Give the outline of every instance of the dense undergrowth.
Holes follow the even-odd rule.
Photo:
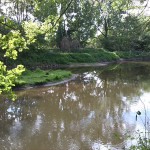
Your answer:
[[[75,52],[60,52],[53,50],[55,51],[41,51],[33,53],[25,52],[27,53],[22,53],[19,58],[18,61],[22,64],[28,67],[35,66],[45,65],[52,64],[62,64],[79,63],[90,63],[106,61],[113,61],[119,59],[119,58],[115,53],[106,51],[104,50],[86,49]]]
[[[10,66],[18,64],[23,64],[26,68],[30,69],[31,68],[37,69],[35,68],[43,68],[40,66],[47,66],[53,64],[59,64],[63,65],[75,63],[89,63],[109,62],[116,61],[122,58],[125,59],[138,58],[149,57],[150,55],[150,53],[146,52],[134,51],[119,51],[113,52],[107,51],[103,49],[97,49],[87,48],[85,49],[81,49],[75,52],[62,52],[56,49],[52,50],[44,50],[34,51],[30,50],[19,54],[18,60],[15,61],[15,63],[11,61],[7,61],[7,65]]]

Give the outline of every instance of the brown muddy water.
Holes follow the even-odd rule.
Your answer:
[[[59,85],[48,87],[41,87],[24,90],[16,91],[18,98],[16,102],[12,102],[1,98],[0,103],[0,150],[109,150],[107,149],[114,150],[128,149],[130,145],[136,143],[134,139],[130,139],[137,136],[137,130],[144,131],[145,113],[146,111],[146,116],[150,115],[150,63],[125,63],[121,64],[118,64],[100,67],[95,67],[76,68],[72,69],[72,73],[78,73],[79,75],[75,80]],[[136,112],[141,111],[141,115],[136,118]]]

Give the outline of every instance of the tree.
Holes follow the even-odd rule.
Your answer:
[[[37,19],[38,20],[42,22],[46,21],[45,20],[46,17],[47,19],[50,15],[53,16],[57,16],[57,10],[58,8],[56,7],[59,7],[59,3],[56,2],[51,0],[41,0],[43,1],[39,0],[36,0],[35,4],[34,2],[35,5],[33,14]]]
[[[27,11],[29,7],[33,7],[32,3],[33,5],[34,3],[34,7],[39,5],[38,1],[33,1],[35,2],[28,0],[15,0],[11,1],[7,0],[9,1],[4,1],[7,9],[8,6],[9,10],[14,10],[14,14],[13,11],[10,17],[10,11],[5,13],[4,9],[1,10],[0,23],[0,51],[1,49],[0,56],[1,60],[0,61],[0,94],[5,93],[3,94],[8,94],[9,97],[13,100],[15,100],[15,95],[12,90],[15,85],[15,83],[16,79],[20,76],[25,69],[23,65],[16,65],[15,63],[11,66],[7,66],[7,59],[16,60],[18,56],[18,52],[19,53],[26,49],[27,50],[30,45],[36,42],[39,44],[40,42],[36,40],[43,35],[43,39],[47,41],[53,37],[58,23],[61,16],[59,17],[56,15],[50,15],[45,17],[43,22],[39,20],[35,22],[24,17],[26,15],[25,14],[30,16],[32,12],[33,11]],[[11,6],[9,9],[9,4],[11,4]],[[27,7],[29,3],[30,5],[31,6]],[[49,2],[53,2],[52,0]]]
[[[73,0],[70,6],[65,12],[62,18],[61,17],[61,22],[59,28],[57,32],[57,41],[58,39],[60,40],[56,43],[60,43],[63,36],[65,35],[72,39],[78,39],[83,47],[87,44],[88,39],[93,37],[94,36],[96,32],[95,23],[95,9],[94,2],[90,0]],[[65,0],[60,4],[61,7],[60,12],[63,10],[65,5],[64,4]]]
[[[103,0],[105,1],[100,0],[96,0],[95,4],[97,7],[96,12],[97,10],[96,21],[97,30],[99,34],[99,35],[95,40],[97,44],[97,46],[102,47],[103,47],[108,50],[114,51],[119,50],[134,50],[135,46],[135,41],[136,41],[141,38],[143,34],[145,29],[145,25],[144,25],[147,19],[144,19],[145,17],[143,13],[144,8],[140,6],[141,11],[137,14],[134,13],[136,9],[140,8],[134,4],[132,0],[127,1],[119,0]]]
[[[5,9],[2,9],[2,14],[7,17],[14,20],[18,23],[21,23],[22,21],[26,21],[31,19],[31,14],[33,11],[33,2],[35,1],[31,0],[2,0],[2,4]]]
[[[85,47],[87,43],[88,39],[94,37],[96,32],[95,19],[96,14],[94,2],[89,0],[84,0],[79,1],[75,1],[74,4],[72,14],[75,14],[75,16],[73,16],[67,17],[68,21],[68,27],[69,29],[73,29],[75,30],[74,34],[74,38],[77,38],[80,42],[83,48],[84,47]]]
[[[16,60],[19,52],[21,52],[25,49],[29,49],[28,48],[27,46],[31,43],[35,42],[35,38],[36,34],[34,33],[33,35],[28,25],[24,23],[22,26],[24,29],[25,35],[24,33],[24,37],[19,30],[16,30],[12,29],[13,27],[8,30],[10,31],[6,34],[0,34],[0,44],[1,50],[5,51],[4,52],[4,58],[6,58]],[[22,73],[25,69],[23,65],[18,65],[13,67],[15,68],[10,69],[6,66],[6,62],[0,61],[0,93],[8,94],[12,100],[15,100],[15,95],[12,91],[12,87],[15,86],[15,81]],[[26,30],[27,29],[29,30]]]

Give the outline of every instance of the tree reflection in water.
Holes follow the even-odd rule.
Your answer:
[[[120,148],[124,146],[124,143],[127,131],[134,132],[135,126],[134,115],[131,116],[131,105],[138,103],[139,97],[145,92],[150,92],[149,82],[150,83],[149,76],[150,72],[149,65],[127,63],[120,65],[114,65],[103,68],[88,69],[81,71],[80,76],[74,81],[68,83],[50,87],[46,87],[34,88],[29,90],[17,91],[18,99],[15,103],[8,101],[1,101],[0,106],[0,146],[6,149],[24,149],[22,150],[31,149],[50,149],[54,150],[74,149],[76,150],[81,149],[85,150],[90,149],[97,149]]]

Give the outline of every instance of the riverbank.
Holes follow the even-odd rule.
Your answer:
[[[17,64],[21,64],[25,66],[27,69],[31,70],[35,70],[38,68],[43,69],[41,70],[54,69],[58,69],[73,66],[87,66],[84,64],[90,64],[88,65],[97,64],[106,64],[109,62],[111,63],[120,61],[125,60],[142,60],[140,61],[146,60],[150,60],[150,54],[149,52],[135,51],[118,51],[112,52],[102,49],[91,49],[87,48],[85,49],[81,49],[80,51],[74,52],[64,52],[56,50],[41,50],[33,52],[27,51],[20,53],[17,60],[13,61],[14,60],[7,60],[7,66],[9,66],[11,68],[15,67]]]
[[[23,75],[19,77],[16,81],[15,86],[16,84],[15,89],[25,89],[42,86],[52,86],[65,83],[75,79],[78,75],[77,74],[73,74],[69,71],[63,70],[45,70],[37,69],[33,71],[27,70],[27,71],[23,73]],[[141,59],[129,59],[131,60],[125,59],[121,59],[118,61],[109,62],[93,63],[78,63],[67,65],[68,66],[64,65],[63,67],[68,68],[72,68],[89,67],[99,67],[106,66],[110,64],[123,63],[130,62],[134,62],[136,63],[141,62]]]
[[[23,74],[17,81],[16,79],[15,87],[26,86],[33,86],[42,85],[51,82],[65,81],[63,80],[72,76],[71,72],[64,71],[65,68],[80,67],[94,67],[105,66],[112,63],[120,63],[126,61],[139,61],[150,60],[150,53],[136,51],[126,52],[111,52],[101,49],[83,49],[80,52],[64,53],[56,51],[45,51],[35,52],[30,54],[27,52],[20,54],[20,55],[16,63],[15,63],[8,61],[10,67],[16,67],[11,65],[13,64],[14,65],[19,64],[23,64],[28,71],[24,73]],[[61,69],[63,70],[59,70],[59,74],[56,69]]]
[[[74,77],[70,71],[60,70],[44,70],[46,71],[39,69],[37,69],[33,71],[27,70],[15,81],[15,88],[23,88],[28,87],[45,85],[45,86],[49,84],[49,85],[52,84],[52,85],[63,82],[68,81]]]

